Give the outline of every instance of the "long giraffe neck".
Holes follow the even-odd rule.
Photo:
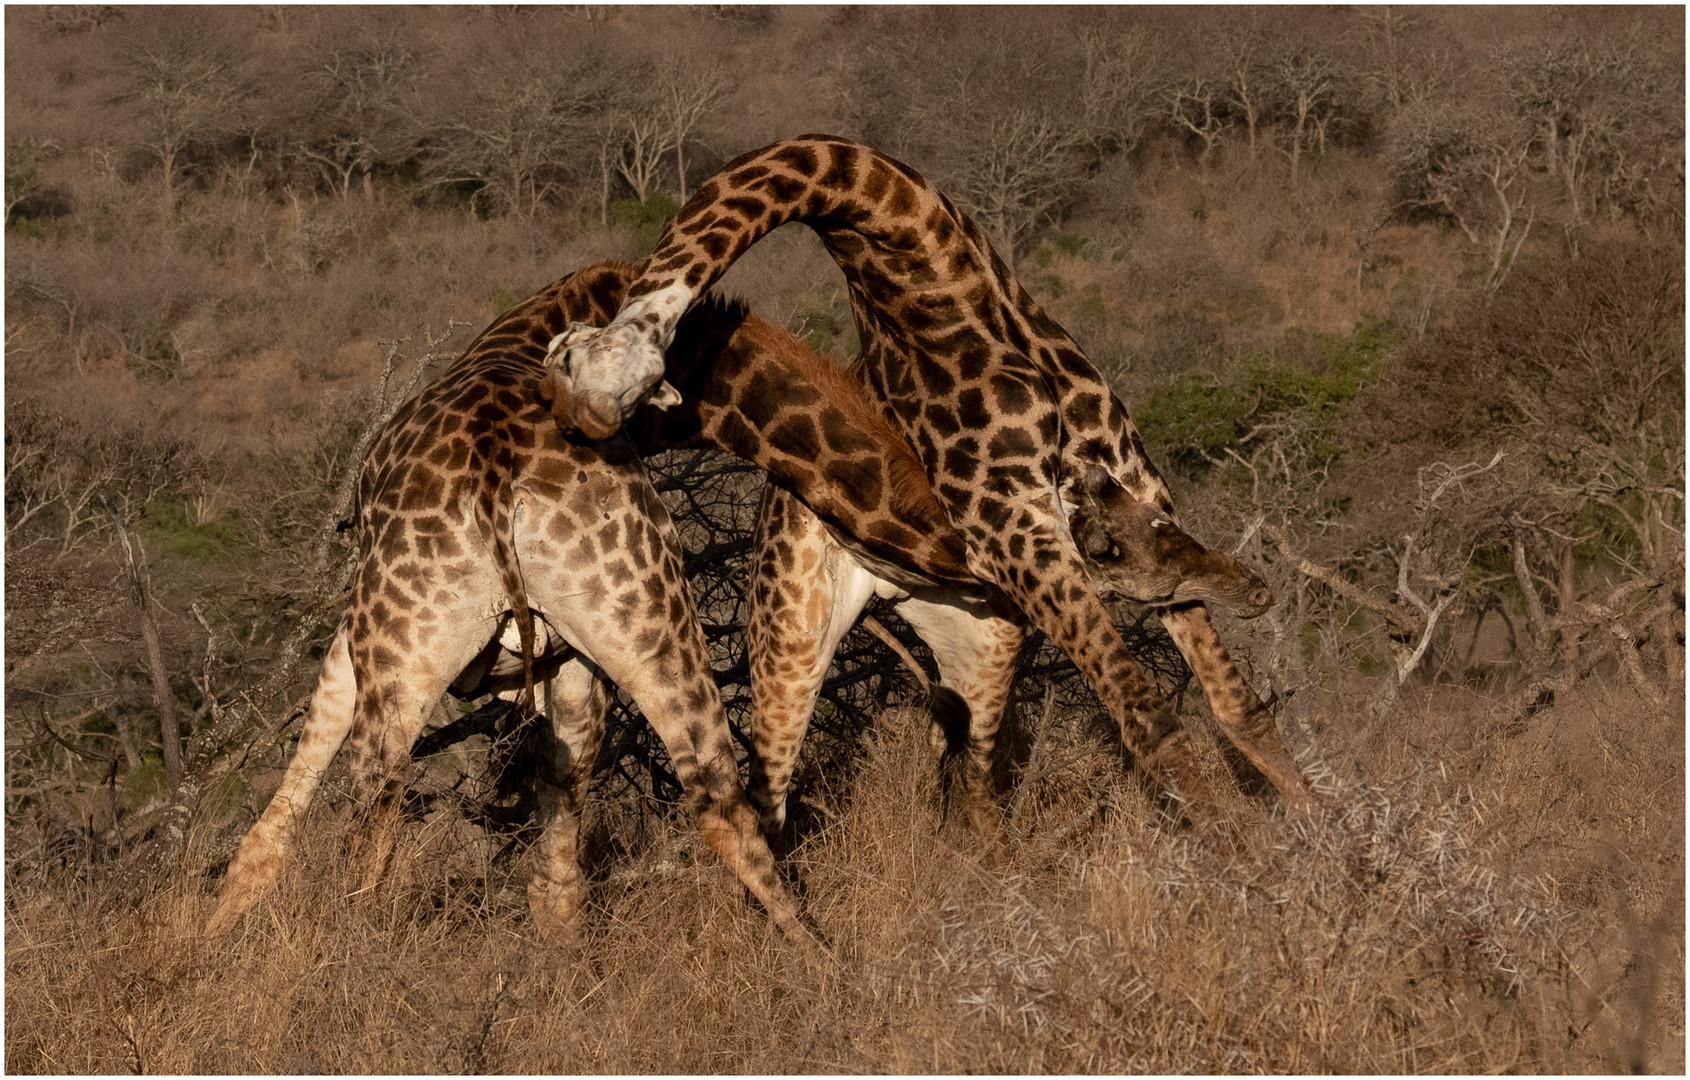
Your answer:
[[[842,540],[883,566],[946,581],[972,582],[965,545],[937,501],[918,460],[894,427],[868,402],[852,378],[787,334],[753,317],[738,305],[707,303],[693,307],[677,324],[667,355],[666,376],[684,395],[683,403],[668,410],[641,409],[631,420],[626,433],[641,453],[680,447],[716,448],[760,466],[831,525]],[[490,328],[486,337],[513,338],[529,347],[560,320],[605,324],[639,271],[632,265],[605,263],[579,271],[513,312],[508,326]],[[568,409],[568,390],[554,378],[541,392],[551,396],[553,411]]]
[[[670,223],[618,315],[602,333],[572,342],[562,359],[574,389],[575,411],[559,421],[586,431],[614,426],[617,402],[630,400],[629,381],[642,382],[633,396],[656,384],[648,358],[667,348],[685,311],[755,242],[780,225],[796,221],[813,228],[845,275],[865,352],[863,376],[919,452],[931,478],[939,473],[937,439],[923,436],[925,408],[997,362],[992,349],[1017,355],[1043,379],[1059,411],[1063,473],[1082,477],[1090,465],[1102,465],[1137,498],[1172,511],[1164,483],[1146,457],[1133,423],[1100,374],[1061,327],[1045,315],[1003,264],[982,232],[914,170],[876,151],[829,136],[807,136],[767,146],[736,159],[703,186]]]

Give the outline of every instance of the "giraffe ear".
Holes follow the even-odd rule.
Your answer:
[[[682,395],[666,379],[660,381],[647,397],[646,403],[661,410],[665,410],[682,402]]]

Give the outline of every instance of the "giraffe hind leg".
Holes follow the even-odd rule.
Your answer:
[[[472,661],[496,628],[493,618],[476,619],[460,608],[450,638],[440,634],[425,648],[402,649],[396,642],[381,644],[369,640],[353,643],[353,661],[359,673],[352,727],[348,740],[351,796],[359,815],[345,847],[357,867],[358,892],[373,888],[384,872],[392,852],[412,746],[431,708],[439,701],[453,677]],[[371,659],[377,651],[389,653],[390,661],[379,668]],[[474,611],[478,605],[464,605]]]
[[[789,791],[796,763],[826,672],[842,639],[861,614],[875,590],[875,579],[828,535],[819,518],[790,494],[771,484],[765,490],[749,587],[746,643],[753,697],[751,774],[747,794],[767,835],[779,833],[785,825]]]
[[[527,887],[530,914],[543,938],[555,944],[569,944],[576,940],[585,884],[578,860],[578,845],[583,808],[594,762],[604,733],[604,718],[608,700],[608,685],[596,667],[577,654],[565,662],[555,677],[545,683],[540,697],[549,718],[552,735],[549,758],[540,771],[542,833],[533,850],[533,872]]]
[[[216,938],[225,935],[249,908],[271,890],[297,844],[298,832],[318,785],[354,724],[355,677],[348,645],[350,619],[343,619],[327,652],[295,753],[281,784],[257,822],[249,829],[228,869],[216,907],[206,927],[206,936]]]
[[[947,810],[956,805],[975,834],[994,843],[1002,841],[1002,815],[998,812],[991,783],[992,755],[1013,682],[1015,661],[1025,637],[1025,625],[1018,614],[1002,610],[990,601],[958,597],[953,589],[919,589],[896,606],[899,613],[928,645],[939,669],[941,684],[933,700],[935,735],[943,735],[940,760]]]

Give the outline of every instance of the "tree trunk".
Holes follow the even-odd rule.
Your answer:
[[[601,143],[600,150],[601,186],[601,226],[609,227],[608,208],[610,197],[612,168],[610,164],[608,144]]]
[[[163,659],[160,633],[150,596],[144,549],[137,538],[132,540],[115,510],[107,502],[106,507],[112,518],[122,550],[132,601],[135,606],[152,682],[155,706],[159,714],[160,738],[167,788],[171,795],[175,794],[184,779],[180,733],[174,712],[173,700]]]

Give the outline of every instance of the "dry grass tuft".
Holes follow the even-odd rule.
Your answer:
[[[540,945],[525,922],[521,860],[498,860],[499,844],[439,810],[409,827],[392,876],[372,893],[349,896],[336,853],[343,820],[326,811],[282,890],[218,949],[197,940],[214,881],[178,877],[150,890],[125,878],[123,862],[59,869],[14,858],[7,872],[6,1064],[12,1072],[876,1072],[1430,1072],[1679,1070],[1683,1068],[1682,728],[1643,710],[1626,692],[1594,687],[1519,731],[1489,723],[1481,700],[1434,691],[1365,731],[1327,727],[1304,753],[1330,799],[1324,814],[1301,820],[1240,802],[1238,853],[1169,825],[1083,722],[1056,716],[1037,730],[1024,788],[1006,801],[1010,850],[995,863],[941,808],[920,714],[886,713],[848,792],[815,809],[820,824],[788,858],[812,922],[831,944],[838,964],[807,963],[787,948],[683,823],[595,805],[592,901],[586,942],[570,951]]]

